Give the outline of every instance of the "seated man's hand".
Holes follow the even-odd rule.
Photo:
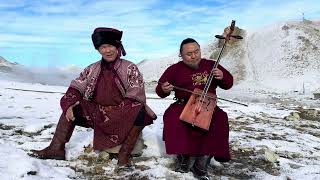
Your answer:
[[[166,82],[162,84],[161,87],[164,93],[169,93],[173,90],[174,86],[167,82]]]
[[[74,121],[75,119],[74,115],[73,110],[74,107],[79,104],[79,101],[76,102],[76,103],[72,105],[67,109],[66,114],[65,116],[68,121]]]

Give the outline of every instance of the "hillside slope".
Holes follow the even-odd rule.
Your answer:
[[[311,91],[320,87],[320,34],[320,26],[318,22],[306,21],[292,21],[288,22],[282,22],[267,26],[252,32],[242,30],[241,34],[245,39],[227,46],[220,64],[226,67],[235,77],[235,84],[240,85],[248,85],[272,91],[292,91],[303,87],[307,88]],[[144,75],[146,82],[157,81],[165,69],[172,64],[176,63],[180,60],[177,54],[155,60],[146,60],[138,65]],[[212,40],[207,45],[202,47],[202,51],[203,57],[210,58],[215,58],[220,50],[221,44],[216,40]]]

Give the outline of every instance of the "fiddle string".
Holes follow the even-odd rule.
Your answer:
[[[234,30],[235,22],[236,21],[232,21],[230,28],[230,30],[226,37],[224,39],[224,43],[222,48],[219,54],[218,58],[213,67],[208,78],[207,82],[206,82],[204,90],[202,92],[200,99],[200,103],[197,104],[197,108],[198,112],[200,112],[205,98],[208,92],[210,86],[213,79],[213,70],[218,67],[218,65],[220,61],[222,54],[226,45],[226,44],[230,38],[230,37]]]
[[[205,85],[204,90],[202,92],[200,99],[200,103],[197,104],[197,108],[199,111],[200,112],[202,108],[203,103],[206,96],[210,87],[212,81],[214,77],[213,72],[214,69],[218,67],[219,62],[223,51],[228,40],[226,38],[225,41],[221,50],[219,54],[218,58],[213,67],[211,71],[207,81]]]
[[[213,96],[208,95],[205,97],[211,98],[216,100],[218,99],[229,102],[234,103],[245,106],[249,106],[247,104],[243,103],[230,100],[222,98],[215,97]],[[201,96],[201,93],[199,93],[192,91],[188,89],[182,88],[177,86],[173,86],[174,88],[174,89],[183,91],[188,92],[192,94],[195,94]],[[158,82],[158,84],[162,84],[161,85],[165,83],[161,82]]]
[[[204,100],[206,96],[210,86],[210,83],[209,82],[213,81],[209,79],[212,79],[213,73],[211,72],[207,81],[205,85],[204,89],[201,94],[200,98],[199,102],[200,100],[200,103],[198,103],[196,109],[199,111],[197,112],[201,112]]]

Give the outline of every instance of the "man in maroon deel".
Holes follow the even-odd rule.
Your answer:
[[[209,130],[207,131],[200,129],[180,120],[179,117],[192,93],[190,93],[179,89],[183,88],[193,91],[196,87],[203,90],[215,61],[201,58],[200,45],[194,39],[188,38],[183,40],[180,46],[180,51],[181,61],[168,67],[162,75],[156,88],[156,93],[162,98],[169,96],[173,90],[177,101],[170,105],[164,114],[163,119],[164,123],[163,134],[163,140],[165,141],[166,151],[169,154],[177,154],[177,162],[176,171],[185,173],[191,170],[195,175],[201,179],[208,179],[207,167],[213,155],[217,161],[230,161],[229,144],[229,128],[227,115],[223,110],[216,106],[211,122]],[[213,70],[214,78],[208,91],[216,95],[216,88],[219,87],[223,89],[230,89],[233,84],[233,76],[225,69],[220,65]]]
[[[92,35],[92,39],[95,49],[102,55],[102,59],[88,66],[80,74],[80,76],[72,81],[66,93],[61,99],[60,104],[63,111],[56,128],[51,144],[46,148],[42,150],[32,150],[33,155],[42,159],[52,159],[65,160],[65,145],[69,140],[76,125],[93,128],[94,130],[93,148],[96,150],[105,150],[122,144],[118,156],[118,166],[130,166],[130,155],[144,126],[149,125],[156,119],[155,113],[150,109],[146,103],[146,99],[143,78],[136,65],[131,62],[119,57],[126,54],[123,46],[121,42],[122,32],[116,29],[100,27],[95,29]]]

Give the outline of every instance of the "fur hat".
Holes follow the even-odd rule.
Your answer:
[[[119,48],[120,46],[123,55],[125,56],[126,53],[123,47],[121,40],[123,32],[116,29],[103,27],[99,27],[95,29],[92,35],[92,41],[95,48],[96,49],[98,50],[101,45],[104,44],[109,44],[114,46],[117,48]]]

